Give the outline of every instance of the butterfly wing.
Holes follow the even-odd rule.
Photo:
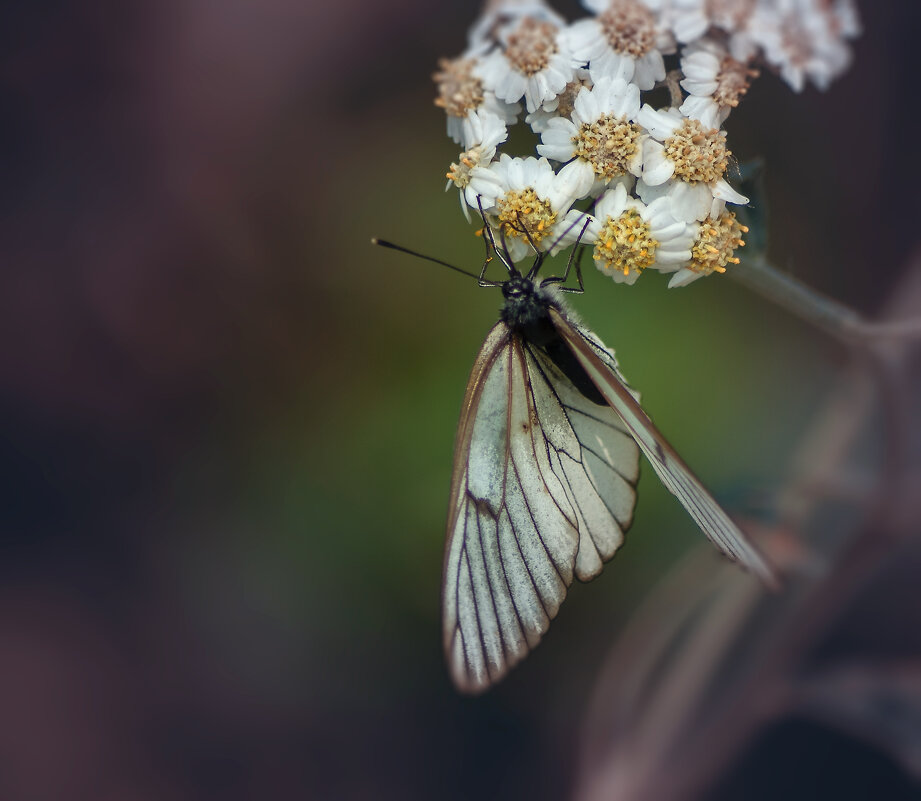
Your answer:
[[[453,680],[460,689],[476,693],[496,682],[536,646],[558,609],[574,576],[591,579],[618,547],[632,518],[638,469],[638,449],[620,419],[608,409],[585,399],[542,351],[531,347],[501,322],[494,327],[480,351],[469,380],[457,436],[448,525],[443,591],[444,645]]]
[[[609,369],[590,334],[574,324],[558,309],[550,308],[550,317],[555,327],[600,392],[624,423],[665,486],[679,501],[704,533],[718,549],[756,574],[770,586],[777,586],[776,576],[757,550],[728,516],[658,430],[625,385],[617,372]]]
[[[532,395],[551,464],[576,515],[579,540],[575,571],[579,580],[588,581],[600,573],[604,562],[610,559],[623,541],[623,535],[632,523],[639,472],[639,449],[623,422],[608,406],[599,405],[585,397],[563,373],[543,349],[525,345],[531,379]],[[618,370],[615,356],[599,344],[599,355],[614,373]]]

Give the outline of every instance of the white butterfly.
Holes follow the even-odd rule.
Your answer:
[[[574,577],[584,581],[595,577],[616,551],[632,521],[641,450],[659,476],[717,548],[773,585],[772,570],[650,421],[620,373],[613,353],[575,319],[559,295],[562,278],[538,279],[542,253],[525,276],[491,243],[508,270],[510,280],[500,283],[505,301],[500,320],[489,333],[476,359],[466,390],[456,439],[443,580],[443,643],[454,684],[464,692],[479,693],[499,680],[537,645],[559,608]]]
[[[479,277],[481,286],[500,286],[505,301],[499,321],[488,334],[470,374],[455,443],[442,597],[444,647],[454,684],[464,692],[479,693],[497,682],[536,646],[559,609],[574,576],[585,582],[595,577],[619,547],[633,519],[641,450],[664,484],[718,549],[776,587],[773,571],[649,419],[619,371],[613,352],[576,320],[561,298],[561,291],[582,291],[562,288],[573,260],[562,277],[537,278],[544,254],[538,253],[528,274],[522,275],[494,240],[484,217],[488,256]],[[490,248],[508,269],[508,281],[484,281]],[[375,243],[419,256],[416,252],[376,239]],[[430,259],[459,272],[471,274],[439,259]]]

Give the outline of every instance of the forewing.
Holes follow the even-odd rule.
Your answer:
[[[590,335],[572,323],[558,309],[550,309],[550,315],[555,327],[612,409],[618,414],[668,490],[677,498],[704,533],[726,556],[741,563],[770,585],[775,586],[777,582],[773,572],[756,549],[720,506],[656,428],[627,388],[618,373],[606,363]]]
[[[537,644],[558,610],[572,579],[578,546],[577,518],[550,463],[530,389],[527,361],[521,343],[502,322],[493,329],[479,355],[468,385],[457,441],[448,528],[443,592],[444,644],[452,676],[459,689],[477,693],[499,679]]]

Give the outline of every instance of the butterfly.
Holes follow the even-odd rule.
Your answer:
[[[578,265],[579,288],[564,287],[573,259],[562,277],[538,277],[546,253],[538,250],[527,274],[518,271],[504,246],[499,250],[486,224],[487,258],[479,278],[480,286],[500,286],[505,303],[477,356],[465,392],[456,438],[449,505],[442,597],[444,651],[455,686],[466,693],[480,693],[500,680],[538,644],[559,609],[574,578],[587,581],[598,575],[623,541],[633,517],[641,451],[659,477],[718,549],[774,586],[772,569],[655,427],[620,372],[614,353],[577,320],[561,293],[583,291]],[[509,272],[506,281],[485,281],[491,249]]]

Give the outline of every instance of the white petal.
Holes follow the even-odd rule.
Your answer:
[[[675,164],[666,158],[664,145],[649,137],[644,143],[643,150],[643,166],[642,179],[647,185],[652,186],[660,185],[673,176],[675,168]]]
[[[713,185],[712,190],[713,196],[723,201],[735,204],[747,204],[750,200],[736,191],[731,186],[725,179],[721,179]]]
[[[573,200],[587,196],[594,182],[594,172],[590,164],[582,159],[575,159],[563,167],[558,173],[557,182],[561,192]]]
[[[580,122],[594,122],[600,117],[602,109],[599,106],[596,90],[583,87],[579,92],[573,104],[574,112],[573,116],[575,120],[577,115]]]
[[[665,68],[663,56],[658,50],[652,50],[636,61],[633,79],[634,83],[642,90],[649,90],[653,88],[657,82],[665,79]]]
[[[709,27],[710,22],[706,15],[702,10],[697,12],[679,12],[673,22],[672,28],[677,40],[684,43],[691,42],[697,39],[705,33]]]
[[[556,227],[557,237],[553,244],[551,253],[556,253],[578,242],[588,242],[595,237],[588,238],[588,231],[594,219],[588,213],[573,209],[568,212],[563,219]]]
[[[708,129],[719,128],[729,113],[729,108],[725,107],[725,114],[721,114],[721,110],[712,97],[698,97],[690,94],[678,109],[688,117],[699,120],[703,126]]]
[[[637,122],[648,130],[650,134],[658,140],[663,141],[674,133],[677,128],[684,122],[678,111],[673,109],[674,114],[664,110],[655,110],[648,104],[644,104],[637,114]]]
[[[670,265],[676,265],[688,262],[691,258],[691,249],[677,250],[667,250],[660,247],[656,252],[656,260],[657,264],[665,266]]]
[[[636,183],[636,195],[642,199],[650,207],[657,199],[662,198],[666,200],[670,186],[669,184],[663,184],[652,186],[641,179]]]
[[[595,211],[596,215],[600,220],[605,221],[609,218],[617,218],[622,214],[626,207],[628,198],[627,193],[627,187],[622,183],[619,184],[606,192],[599,201],[596,206]]]
[[[621,79],[613,79],[611,87],[612,100],[611,105],[612,114],[634,120],[640,108],[640,89],[636,84],[628,83]]]
[[[495,94],[501,99],[511,103],[518,101],[525,93],[528,83],[527,79],[521,74],[506,66],[506,72],[500,79],[495,88]]]
[[[589,66],[590,77],[596,83],[607,78],[629,81],[633,78],[635,70],[635,60],[630,56],[618,53],[606,46],[605,50],[598,56],[592,59]]]
[[[672,288],[684,286],[692,282],[703,275],[702,274],[688,269],[683,269],[676,272],[668,284],[668,288]]]
[[[586,63],[602,54],[607,47],[607,44],[599,23],[593,19],[586,19],[575,22],[561,32],[561,40],[566,48],[578,63]]]
[[[708,215],[713,197],[709,186],[703,183],[691,184],[681,181],[676,181],[672,186],[669,192],[670,204],[670,209],[675,219],[689,223],[703,219]]]

